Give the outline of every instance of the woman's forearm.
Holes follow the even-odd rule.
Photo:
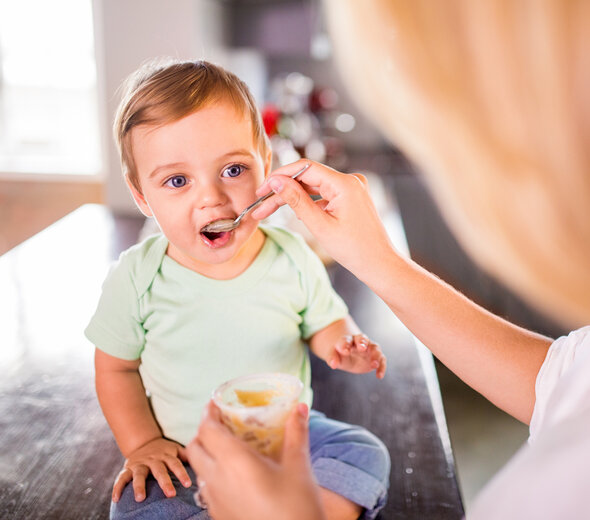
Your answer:
[[[446,365],[468,384],[481,393],[498,406],[524,422],[529,422],[535,401],[534,386],[536,377],[551,342],[549,338],[519,328],[489,313],[416,264],[400,256],[394,249],[369,193],[367,179],[359,175],[345,175],[315,163],[295,181],[288,177],[303,165],[302,161],[277,169],[257,193],[262,196],[271,187],[278,195],[279,202],[270,202],[258,210],[256,218],[266,217],[280,201],[287,203],[334,259],[348,269],[381,297],[408,328]],[[307,194],[321,195],[322,200],[314,202]]]
[[[464,381],[487,398],[497,406],[525,423],[529,423],[535,400],[535,380],[552,340],[514,325],[492,314],[468,299],[450,286],[415,263],[400,256],[393,249],[387,259],[382,256],[368,261],[371,268],[360,277],[390,308],[417,338],[430,349],[435,356]]]

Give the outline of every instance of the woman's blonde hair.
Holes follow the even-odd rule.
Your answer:
[[[449,224],[469,253],[485,268],[542,309],[570,325],[590,322],[590,2],[562,0],[451,0],[443,1],[419,0],[326,0],[328,17],[342,72],[362,106],[393,142],[406,152],[422,171]]]
[[[178,61],[170,59],[156,59],[145,64],[127,78],[123,84],[122,98],[116,113],[113,130],[120,155],[123,172],[135,188],[141,193],[137,172],[133,156],[131,137],[132,129],[141,125],[160,126],[176,121],[208,105],[223,100],[229,100],[236,108],[249,116],[252,123],[253,137],[263,157],[270,151],[270,144],[264,128],[259,110],[246,84],[235,75],[221,67],[205,61]]]

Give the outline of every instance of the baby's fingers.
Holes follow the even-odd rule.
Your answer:
[[[334,346],[336,352],[342,356],[350,356],[351,350],[353,343],[353,335],[345,335],[338,339]]]
[[[333,369],[337,369],[341,366],[342,362],[342,358],[338,351],[334,349],[331,356],[327,361],[328,366]]]
[[[376,376],[379,380],[384,378],[387,366],[387,360],[385,356],[381,353],[381,356],[376,367]]]
[[[368,348],[371,343],[369,339],[366,335],[362,334],[357,334],[352,337],[352,341],[354,346],[359,352],[363,352],[367,351]]]
[[[153,475],[162,490],[167,497],[173,497],[177,494],[169,474],[168,469],[163,462],[157,462],[152,464],[150,468]]]
[[[166,463],[169,469],[178,479],[182,485],[186,488],[190,487],[191,483],[192,483],[190,477],[187,472],[185,467],[179,459],[175,457],[171,457],[168,459],[166,459]]]
[[[136,467],[133,471],[133,485],[134,495],[136,502],[142,502],[146,497],[145,482],[147,477],[149,473],[149,468],[143,465],[141,465]]]
[[[113,488],[112,495],[112,499],[114,503],[119,501],[124,488],[131,481],[133,477],[131,470],[127,468],[123,468],[116,478]]]
[[[376,377],[381,380],[384,377],[387,365],[387,360],[380,348],[377,344],[372,343],[370,346],[370,350],[371,368],[376,370]]]

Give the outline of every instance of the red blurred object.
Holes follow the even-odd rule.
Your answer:
[[[309,108],[312,113],[317,113],[323,108],[321,103],[320,96],[321,90],[317,88],[314,88],[309,97]]]
[[[334,109],[338,105],[339,97],[335,90],[327,87],[316,88],[311,93],[309,97],[309,108],[312,113]]]
[[[263,107],[261,114],[263,123],[266,132],[269,137],[276,134],[277,132],[278,123],[281,117],[281,113],[279,109],[274,104],[268,104]]]

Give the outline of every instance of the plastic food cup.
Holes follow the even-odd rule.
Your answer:
[[[218,387],[213,394],[213,400],[221,412],[222,420],[237,437],[243,440],[259,452],[278,461],[281,455],[285,425],[288,415],[298,402],[303,386],[302,382],[298,378],[291,375],[280,373],[265,373],[243,376],[229,381]]]

